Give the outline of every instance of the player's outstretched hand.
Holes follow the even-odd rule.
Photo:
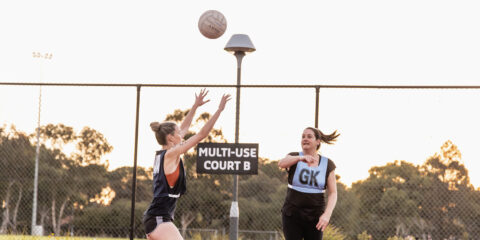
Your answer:
[[[198,95],[196,93],[195,96],[195,103],[193,103],[197,106],[201,106],[206,103],[210,101],[211,100],[204,100],[205,96],[207,95],[209,91],[205,89],[202,89]]]
[[[223,111],[227,102],[231,99],[231,95],[229,94],[225,94],[223,95],[218,108],[221,111]]]

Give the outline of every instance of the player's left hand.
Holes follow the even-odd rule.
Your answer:
[[[323,232],[326,228],[329,222],[330,216],[326,216],[328,215],[325,213],[323,213],[319,218],[319,220],[316,226],[317,229],[322,231]]]
[[[211,100],[204,100],[205,96],[207,95],[209,91],[205,89],[202,89],[198,95],[196,93],[195,96],[195,105],[200,106],[201,106],[206,103],[210,101]]]

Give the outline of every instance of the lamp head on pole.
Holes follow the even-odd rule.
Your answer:
[[[252,52],[256,50],[248,35],[244,34],[234,34],[227,43],[224,49],[225,50],[232,53],[239,52],[245,52],[247,53]]]

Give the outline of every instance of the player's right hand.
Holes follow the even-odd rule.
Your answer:
[[[223,111],[227,102],[231,99],[231,95],[229,94],[224,94],[222,97],[221,102],[220,100],[220,104],[218,108],[221,111]]]
[[[307,155],[303,155],[305,156],[301,156],[301,161],[302,161],[306,163],[312,163],[316,160],[315,159],[313,156]]]

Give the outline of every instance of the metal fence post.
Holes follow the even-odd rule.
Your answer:
[[[132,186],[131,208],[130,230],[130,240],[133,240],[134,236],[134,228],[135,204],[136,196],[135,198],[136,192],[136,183],[137,163],[137,159],[138,137],[138,132],[139,118],[140,94],[141,86],[139,85],[138,84],[137,89],[136,117],[135,128],[135,133],[134,154],[134,165],[133,169]]]

